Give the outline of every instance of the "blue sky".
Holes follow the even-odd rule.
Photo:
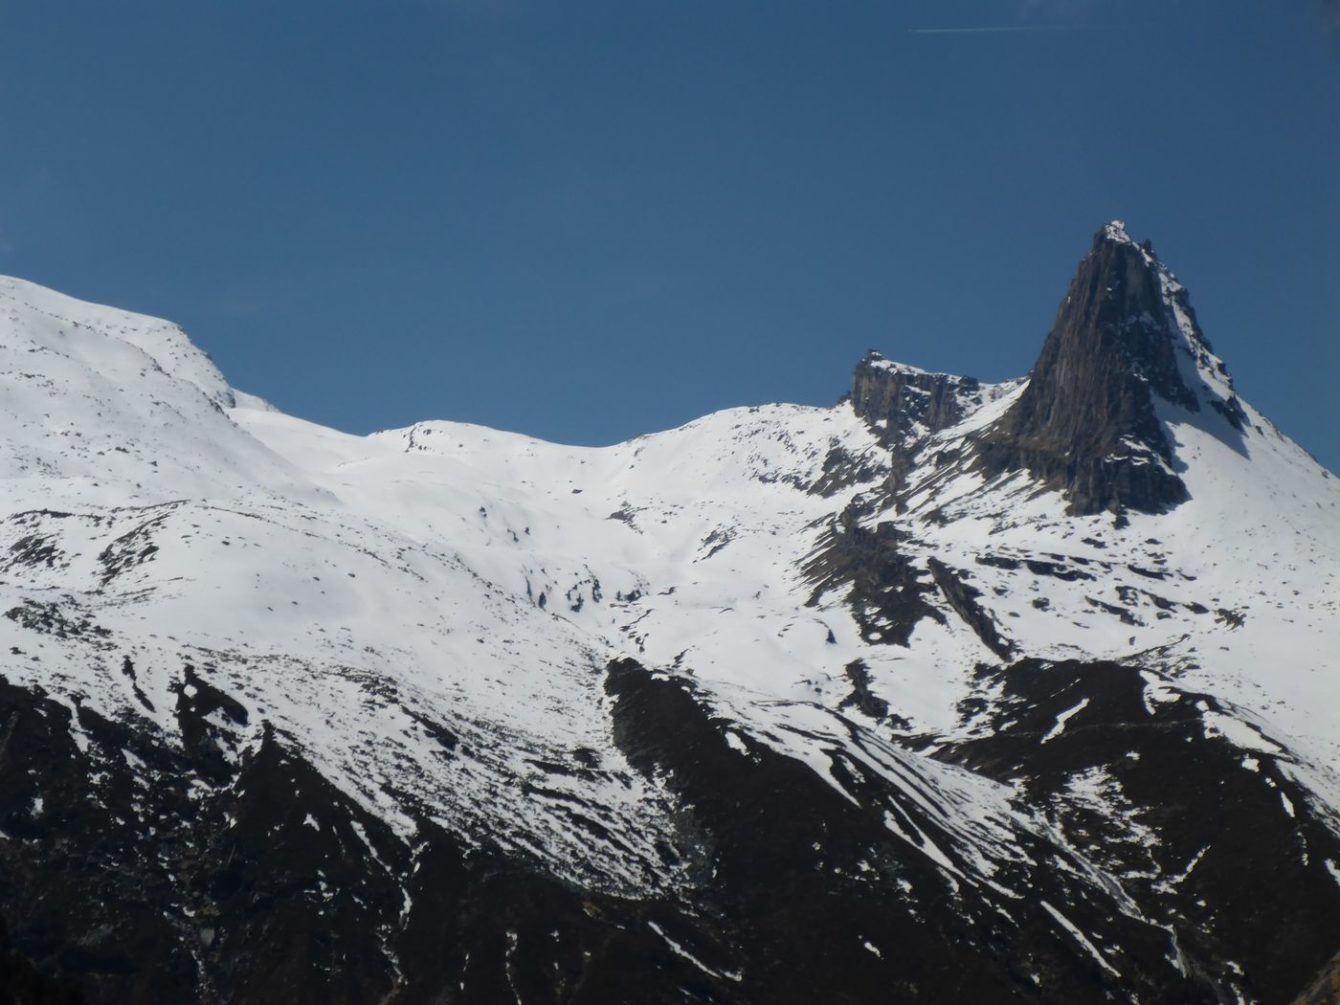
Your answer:
[[[913,364],[996,380],[1028,371],[1091,232],[1115,216],[1152,243],[1188,286],[1204,327],[1246,397],[1334,470],[1340,468],[1340,30],[1322,2],[869,2],[765,0],[483,0],[68,2],[6,5],[0,29],[0,271],[181,322],[236,385],[319,422],[361,433],[432,417],[466,420],[572,442],[603,443],[674,425],[716,408],[778,400],[829,404],[847,389],[851,367],[868,346]],[[914,29],[986,27],[1018,31],[927,32]]]

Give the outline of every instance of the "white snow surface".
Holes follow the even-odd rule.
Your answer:
[[[832,447],[883,465],[878,439],[849,409],[783,405],[725,410],[672,430],[601,448],[564,446],[464,423],[436,421],[361,437],[314,425],[230,388],[208,359],[171,323],[80,302],[19,280],[0,279],[0,413],[5,423],[0,485],[0,612],[55,604],[67,619],[87,618],[104,633],[37,633],[15,617],[0,618],[6,677],[115,713],[145,715],[173,734],[175,693],[185,662],[249,707],[251,743],[266,721],[290,737],[343,789],[409,835],[412,808],[491,837],[568,875],[630,889],[675,882],[653,847],[673,830],[666,792],[628,766],[611,739],[603,667],[620,655],[693,680],[744,736],[801,759],[840,789],[830,770],[834,756],[941,797],[934,812],[952,849],[914,833],[906,839],[955,875],[990,876],[989,848],[1019,826],[1006,788],[889,745],[862,745],[836,710],[851,689],[842,669],[859,657],[871,670],[871,690],[918,729],[953,736],[975,662],[996,659],[946,604],[946,623],[920,622],[908,647],[864,643],[839,591],[812,599],[798,569],[836,515],[867,483],[824,496],[810,492]],[[910,531],[909,555],[938,557],[982,591],[982,602],[1024,656],[1120,658],[1148,668],[1152,702],[1187,689],[1221,698],[1226,736],[1252,736],[1251,750],[1299,753],[1298,778],[1320,784],[1340,770],[1340,483],[1250,408],[1242,444],[1228,444],[1189,413],[1165,415],[1192,499],[1165,516],[1135,515],[1119,530],[1108,516],[1066,517],[1063,500],[1016,475],[986,485],[976,472],[922,470],[909,513],[879,513]],[[547,808],[545,788],[558,800],[580,790],[600,822],[627,844],[609,848]],[[948,445],[1002,415],[1025,382],[984,388],[981,407],[932,440]],[[471,755],[445,759],[421,717],[448,724]],[[593,753],[596,782],[542,770]],[[1067,581],[1031,570],[1029,559],[1082,571],[1092,578]],[[133,659],[148,711],[119,669],[123,655]],[[1093,600],[1130,609],[1137,623],[1122,622]],[[981,557],[1018,560],[1015,569],[979,563]]]

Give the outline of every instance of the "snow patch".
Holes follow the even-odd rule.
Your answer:
[[[1090,699],[1086,697],[1074,706],[1059,714],[1052,729],[1042,737],[1041,743],[1046,743],[1058,736],[1064,731],[1068,720],[1078,713],[1089,704]]]
[[[1120,974],[1104,957],[1090,940],[1067,918],[1047,901],[1043,900],[1041,904],[1052,916],[1086,951],[1097,963],[1110,973],[1119,978]]]
[[[1253,727],[1230,715],[1217,711],[1205,709],[1201,713],[1206,738],[1222,737],[1242,749],[1273,755],[1277,755],[1282,752],[1282,748]]]
[[[744,975],[740,972],[719,971],[708,966],[673,939],[658,925],[654,922],[648,920],[648,926],[663,940],[673,953],[688,961],[704,973],[719,979],[723,978],[736,982],[742,981]]]

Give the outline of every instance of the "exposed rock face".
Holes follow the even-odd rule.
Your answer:
[[[1265,1003],[1315,972],[1320,947],[1333,944],[1339,891],[1324,872],[1337,842],[1321,823],[1288,811],[1304,794],[1269,758],[1244,772],[1241,751],[1204,728],[1208,696],[1186,695],[1146,711],[1139,671],[1114,664],[1024,662],[982,670],[982,684],[1007,698],[993,710],[964,708],[989,728],[934,755],[1015,784],[1024,803],[1126,884],[1124,893],[1086,882],[1082,864],[1020,832],[1018,861],[993,866],[991,884],[977,882],[962,845],[934,809],[932,775],[900,788],[888,766],[915,771],[914,763],[851,727],[861,758],[832,761],[847,797],[804,764],[735,732],[705,709],[688,683],[621,659],[606,669],[614,736],[637,771],[664,778],[684,807],[680,826],[695,850],[687,896],[630,900],[560,883],[531,864],[462,843],[426,819],[412,848],[340,795],[275,733],[223,778],[207,760],[166,750],[153,737],[80,711],[87,751],[71,742],[65,705],[0,681],[4,843],[0,883],[15,914],[14,950],[0,926],[0,1001],[34,1003],[200,1001],[615,1002],[1012,1001],[1100,1002],[1126,995],[1165,1005],[1229,1001],[1236,988]],[[949,888],[931,858],[910,854],[889,819],[951,856],[956,883]],[[1091,795],[1106,787],[1129,816],[1123,826],[1091,809]],[[1072,945],[1054,923],[1056,904],[1096,940]],[[153,772],[153,786],[136,780],[124,750]],[[1328,972],[1306,1005],[1327,1004]],[[1276,849],[1268,869],[1252,869],[1261,847]],[[1247,983],[1225,960],[1243,962],[1254,979]],[[963,910],[944,910],[949,889]]]
[[[890,488],[897,492],[914,462],[914,455],[927,436],[956,424],[982,399],[982,386],[976,378],[929,372],[888,360],[872,349],[857,365],[853,379],[852,408],[879,433],[881,441],[891,452]]]
[[[1067,495],[1073,514],[1129,509],[1149,513],[1167,511],[1188,497],[1156,407],[1161,402],[1199,413],[1204,402],[1216,408],[1225,437],[1240,430],[1243,418],[1226,372],[1199,329],[1184,290],[1145,245],[1136,245],[1116,222],[1101,229],[1077,271],[1025,389],[1011,409],[977,443],[982,466],[989,475],[1024,469]]]
[[[696,847],[684,896],[631,899],[564,884],[522,858],[464,844],[433,822],[423,818],[412,847],[336,790],[276,732],[222,775],[213,759],[170,749],[159,736],[79,710],[86,750],[71,740],[70,709],[40,692],[0,683],[0,899],[10,914],[13,943],[0,925],[0,1003],[329,1002],[480,1003],[530,1001],[599,1005],[695,1001],[720,1005],[901,1000],[1106,1001],[1116,986],[1111,973],[1060,937],[1046,909],[1005,892],[1002,885],[1038,891],[1122,950],[1123,984],[1151,1003],[1207,1003],[1213,1000],[1169,963],[1165,933],[1122,912],[1059,851],[1020,831],[1021,860],[992,871],[996,885],[968,881],[974,862],[925,794],[928,778],[907,791],[861,761],[843,762],[838,769],[858,796],[843,795],[803,763],[752,741],[727,742],[726,723],[712,718],[685,684],[622,659],[607,668],[614,736],[636,770],[666,778],[685,806],[681,826]],[[887,823],[890,817],[951,855],[965,910],[942,911],[949,887],[933,860],[913,852]],[[865,758],[914,764],[868,737]]]
[[[929,557],[927,563],[935,582],[941,589],[952,610],[969,625],[985,645],[999,658],[1008,661],[1016,651],[1014,645],[1000,633],[999,627],[978,602],[981,592],[964,581],[961,575],[939,560]]]
[[[889,361],[873,349],[857,364],[853,382],[852,405],[856,413],[881,430],[885,442],[893,442],[918,433],[934,432],[956,424],[965,415],[964,400],[974,398],[981,386],[976,378],[929,372]]]

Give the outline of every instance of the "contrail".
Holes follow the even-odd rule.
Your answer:
[[[1023,26],[994,26],[960,27],[911,28],[907,30],[912,33],[933,34],[996,33],[1032,32],[1047,31],[1061,31],[1080,30],[1078,26],[1066,25],[1027,25]]]

